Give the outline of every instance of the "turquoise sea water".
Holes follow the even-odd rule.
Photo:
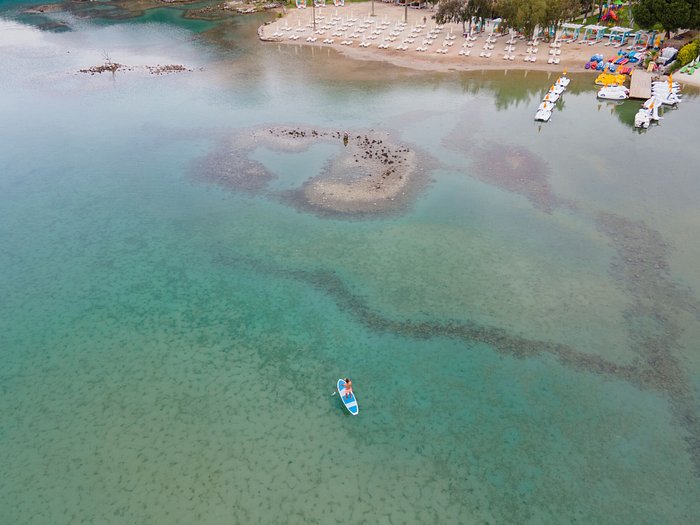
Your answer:
[[[698,231],[699,154],[686,143],[697,131],[700,103],[691,89],[680,109],[643,135],[630,128],[635,105],[613,106],[596,102],[589,76],[575,76],[561,111],[544,127],[531,122],[540,94],[553,80],[543,73],[429,74],[346,60],[324,50],[260,44],[254,31],[264,18],[243,18],[206,26],[161,10],[133,20],[109,21],[53,13],[70,31],[44,31],[28,26],[18,4],[5,2],[0,20],[0,352],[0,523],[328,523],[339,518],[348,523],[692,523],[700,512],[700,399]],[[432,157],[431,184],[398,214],[357,218],[317,216],[261,192],[253,195],[204,182],[196,174],[198,161],[240,130],[279,125],[385,131]],[[292,189],[321,170],[338,149],[321,143],[301,154],[258,148],[250,155],[275,175],[271,189]],[[105,52],[124,65],[185,64],[191,72],[159,76],[137,71],[89,76],[76,71],[100,63]],[[346,416],[331,392],[338,376],[352,376],[361,411],[357,418]]]

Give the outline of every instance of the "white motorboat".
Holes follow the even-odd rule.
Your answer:
[[[626,100],[629,96],[629,91],[626,87],[622,86],[608,86],[600,89],[597,95],[598,98],[608,100]]]
[[[546,110],[551,112],[554,109],[555,105],[552,101],[544,100],[538,107],[538,111],[542,110]]]

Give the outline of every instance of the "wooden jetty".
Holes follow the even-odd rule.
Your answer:
[[[650,73],[639,69],[636,69],[632,72],[629,98],[638,99],[649,99],[651,96],[651,87],[652,77]]]

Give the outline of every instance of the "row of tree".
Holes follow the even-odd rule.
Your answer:
[[[531,38],[537,26],[543,28],[558,27],[561,23],[582,16],[586,17],[597,8],[598,16],[602,13],[605,2],[601,0],[440,0],[437,5],[436,20],[440,23],[452,22],[461,23],[465,31],[470,31],[472,20],[500,17],[502,27],[515,28]],[[680,28],[700,28],[700,0],[628,0],[628,7],[631,11],[636,22],[640,27],[647,29],[662,29],[666,31],[674,31]]]

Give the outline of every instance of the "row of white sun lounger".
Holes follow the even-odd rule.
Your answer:
[[[407,43],[414,43],[406,39],[404,43],[394,46],[386,42],[381,43],[377,45],[377,49],[387,49],[392,48],[398,50],[405,51],[409,49]],[[450,46],[454,43],[450,41],[443,42],[443,47],[435,49],[434,52],[440,54],[447,54]],[[514,49],[513,45],[506,48],[506,52],[503,56],[503,60],[514,60],[515,56],[512,52]],[[465,42],[457,55],[468,57],[471,53],[471,49],[466,48],[470,45]],[[426,44],[432,44],[432,41],[425,40],[422,45],[415,48],[416,52],[426,52],[429,50]],[[482,58],[490,58],[493,54],[488,51],[482,51],[478,56]],[[529,53],[524,59],[526,61],[535,62],[537,57]],[[349,46],[354,45],[354,40],[343,40],[339,44]],[[371,42],[364,41],[359,43],[359,47],[367,48],[371,46]],[[322,40],[324,44],[332,44],[336,41],[332,38]],[[550,57],[548,63],[558,64],[560,59]],[[309,42],[316,42],[316,37],[309,37],[305,40]],[[298,35],[293,35],[289,38],[298,39]]]
[[[318,35],[324,35],[327,31],[334,30],[331,36],[336,37],[343,37],[345,32],[353,28],[354,24],[349,21],[337,26],[336,21],[340,18],[333,18],[330,24],[322,25],[313,32]],[[304,26],[299,25],[297,28],[286,26],[280,28],[271,35],[275,38],[283,38],[286,32],[293,32],[303,33],[308,31],[313,28],[313,24],[307,24]],[[367,20],[359,25],[348,37],[358,39],[376,22],[372,20]],[[407,26],[405,22],[397,22],[384,41],[393,41],[400,36]],[[425,28],[426,24],[416,24],[411,31],[404,43],[414,43],[410,40],[417,37]],[[377,29],[371,31],[372,35],[367,38],[373,40],[384,32],[391,24],[387,21],[377,24]],[[442,32],[444,26],[438,25],[426,32],[426,37],[431,40],[434,40],[438,34]],[[449,41],[454,40],[458,37],[450,33],[444,37]],[[293,40],[297,40],[290,35],[288,39]]]
[[[377,45],[377,49],[394,49],[404,51],[408,50],[408,44],[412,44],[426,26],[418,24],[412,28],[411,35],[404,39],[401,44],[394,46],[388,43],[394,42],[408,24],[398,22],[383,42]],[[425,52],[429,50],[428,46],[432,45],[443,28],[441,25],[427,31],[425,40],[414,50],[418,52]],[[376,40],[380,34],[392,24],[386,21],[376,25],[377,29],[359,43],[359,47],[367,48],[373,44],[367,40]],[[558,64],[560,60],[557,55],[561,55],[561,41],[556,41],[550,44],[548,64]],[[489,35],[483,47],[484,51],[480,52],[479,57],[484,58],[490,58],[498,35]],[[506,43],[504,60],[515,60],[515,44],[523,37],[517,38],[512,36]],[[538,43],[536,39],[528,43],[527,54],[523,59],[527,62],[533,62],[537,61]],[[457,37],[451,33],[446,35],[441,47],[433,51],[439,54],[447,54]],[[472,48],[478,36],[467,36],[458,55],[466,57],[470,56],[471,50],[465,48]],[[355,31],[347,36],[352,39],[359,39],[374,21],[368,20],[361,24]],[[340,37],[355,23],[348,19],[332,36]],[[282,31],[292,31],[293,29],[288,26],[272,35],[276,37],[283,36]],[[321,35],[332,27],[327,25],[314,32]],[[355,40],[343,40],[339,44],[349,46],[354,45]],[[334,38],[325,38],[323,44],[331,44],[335,42]],[[305,41],[313,43],[317,41],[317,37],[309,36]],[[293,34],[287,38],[293,40],[299,39],[299,35]],[[341,18],[334,18],[330,24],[334,25]],[[301,32],[307,31],[302,26],[295,30]],[[307,28],[311,27],[308,23]]]

